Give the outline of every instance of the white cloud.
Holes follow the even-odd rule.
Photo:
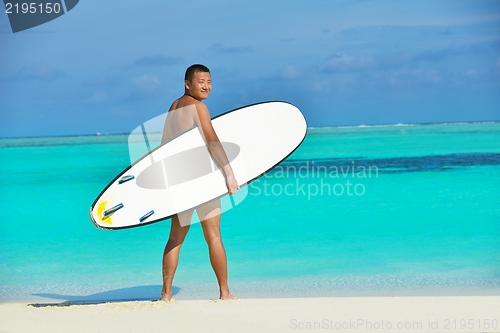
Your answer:
[[[98,92],[93,95],[93,96],[86,100],[85,99],[85,103],[94,104],[99,104],[108,102],[108,98],[106,94],[103,92]]]
[[[328,90],[329,86],[329,82],[327,81],[317,81],[313,83],[312,83],[310,87],[310,90],[314,92],[323,92]]]
[[[134,65],[141,66],[166,66],[175,64],[179,62],[179,58],[170,56],[166,56],[160,54],[156,55],[143,57],[139,59],[134,60]]]
[[[287,66],[281,70],[280,75],[281,78],[287,80],[291,80],[296,79],[300,77],[300,73],[295,67],[291,66]]]
[[[35,64],[31,65],[22,67],[18,74],[18,78],[23,79],[49,80],[62,76],[63,72],[53,67],[47,65],[41,64]]]
[[[426,71],[424,78],[424,82],[425,81],[429,83],[440,83],[442,80],[438,72],[434,71]]]
[[[143,92],[150,92],[154,90],[160,85],[161,85],[161,82],[158,76],[153,74],[147,74],[136,78],[132,80],[133,83],[137,90]]]
[[[342,72],[355,71],[360,71],[372,69],[376,67],[376,63],[373,57],[360,55],[358,56],[353,56],[345,54],[341,54],[337,53],[329,57],[326,62],[326,71]]]
[[[128,116],[134,114],[129,110],[127,110],[119,107],[115,107],[110,110],[110,114],[121,116]]]
[[[109,81],[106,77],[102,76],[98,76],[100,77],[95,77],[88,80],[86,82],[87,85],[96,86],[100,85],[104,85],[108,83]]]
[[[442,82],[442,78],[437,71],[430,70],[415,69],[413,70],[402,70],[392,71],[387,77],[389,83],[395,85],[401,86],[405,85],[406,86],[418,83],[432,84],[436,84]]]

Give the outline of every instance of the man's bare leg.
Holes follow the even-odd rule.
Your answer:
[[[172,222],[169,239],[164,250],[162,266],[163,280],[163,287],[161,300],[168,301],[172,300],[172,285],[174,276],[178,263],[180,249],[189,230],[190,224],[181,228],[178,215],[176,215],[172,218]]]
[[[207,208],[210,204],[202,208],[197,210],[200,218],[205,217],[201,222],[202,227],[205,239],[208,245],[210,261],[218,282],[220,291],[220,299],[223,300],[236,299],[236,297],[231,294],[227,283],[228,279],[227,264],[226,253],[222,242],[220,230],[220,202],[218,208],[207,213]]]

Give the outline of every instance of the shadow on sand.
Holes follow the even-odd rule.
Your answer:
[[[76,296],[68,295],[42,293],[36,293],[31,295],[58,300],[62,300],[64,302],[58,303],[33,303],[28,305],[35,307],[60,306],[66,306],[84,304],[96,304],[108,302],[142,301],[155,301],[160,298],[162,286],[160,285],[151,285],[147,286],[137,286],[106,291],[85,296],[75,295]],[[181,288],[173,286],[173,295],[177,294]]]

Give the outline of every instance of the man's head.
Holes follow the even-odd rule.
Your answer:
[[[210,76],[210,71],[207,67],[202,65],[197,64],[191,66],[186,70],[186,74],[184,77],[184,83],[185,91],[184,93],[200,101],[206,99],[210,93],[212,89],[212,80]]]
[[[194,64],[187,68],[186,72],[185,73],[185,79],[186,81],[190,81],[193,79],[196,72],[203,73],[210,73],[210,71],[206,66],[199,64]]]
[[[206,99],[210,93],[212,86],[211,78],[209,69],[205,66],[200,64],[196,64],[187,68],[185,75],[185,93],[200,101]]]

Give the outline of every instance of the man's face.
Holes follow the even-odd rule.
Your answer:
[[[212,87],[212,83],[210,73],[206,72],[195,72],[193,79],[189,82],[190,81],[185,81],[186,88],[191,96],[199,100],[203,100],[207,98],[211,91]]]

